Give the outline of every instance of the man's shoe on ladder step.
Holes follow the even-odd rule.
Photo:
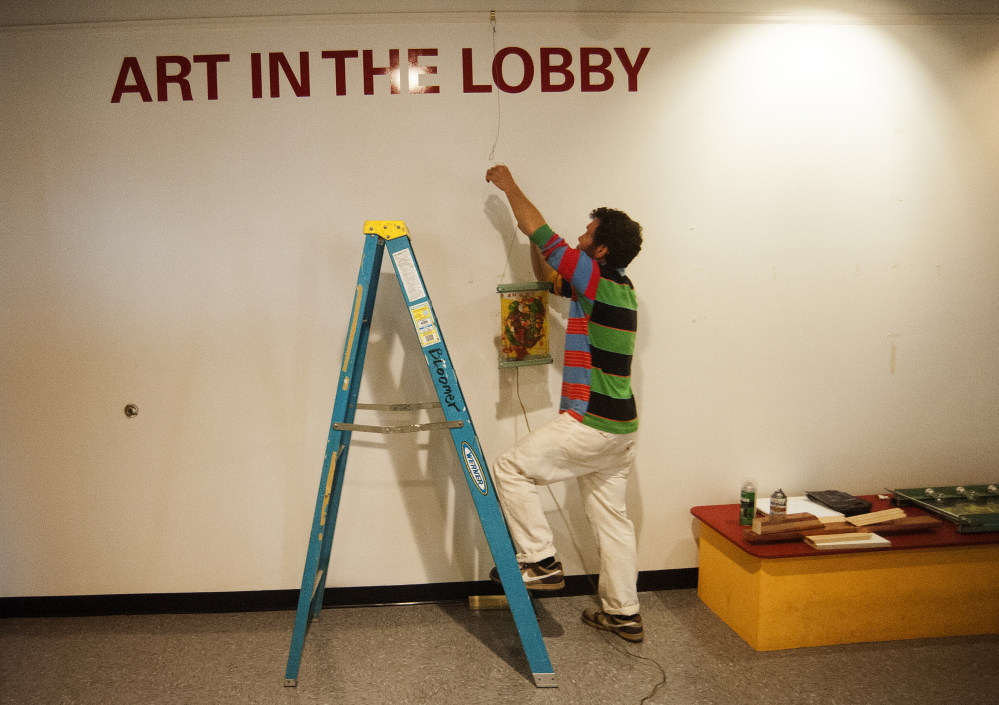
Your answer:
[[[562,564],[552,556],[536,563],[519,563],[520,571],[527,589],[535,591],[553,591],[563,589],[565,585]],[[489,577],[495,583],[502,584],[497,569],[493,568],[490,572]]]

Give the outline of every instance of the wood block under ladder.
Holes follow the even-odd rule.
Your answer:
[[[506,595],[476,595],[468,597],[469,608],[473,610],[496,609],[510,609],[508,600]]]

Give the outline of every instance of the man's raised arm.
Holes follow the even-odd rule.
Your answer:
[[[546,222],[542,215],[521,190],[514,180],[510,171],[505,165],[497,165],[488,169],[486,173],[486,180],[492,183],[505,193],[521,231],[527,235],[531,235]]]

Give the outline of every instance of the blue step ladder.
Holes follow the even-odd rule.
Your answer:
[[[365,243],[359,272],[311,531],[285,677],[285,686],[296,686],[308,624],[320,616],[329,568],[331,549],[352,431],[397,433],[447,428],[450,433],[505,593],[536,687],[558,687],[532,604],[521,575],[512,542],[473,425],[403,221],[366,221],[364,225]],[[361,404],[357,401],[384,250],[388,249],[439,400],[422,404],[396,405]],[[368,426],[353,424],[356,408],[397,410],[441,408],[446,421],[402,426]]]

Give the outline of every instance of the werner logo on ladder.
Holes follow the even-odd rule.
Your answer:
[[[475,431],[409,240],[407,228],[402,221],[367,221],[364,226],[366,240],[360,267],[321,478],[286,671],[285,686],[296,686],[309,620],[319,618],[328,573],[331,549],[352,431],[396,433],[447,428],[464,469],[469,489],[514,618],[515,624],[537,687],[556,687],[552,666],[516,558],[515,553]],[[439,402],[409,405],[362,405],[357,402],[382,259],[388,249],[430,372]],[[440,406],[445,416],[444,422],[388,427],[354,425],[355,409],[414,409]]]

